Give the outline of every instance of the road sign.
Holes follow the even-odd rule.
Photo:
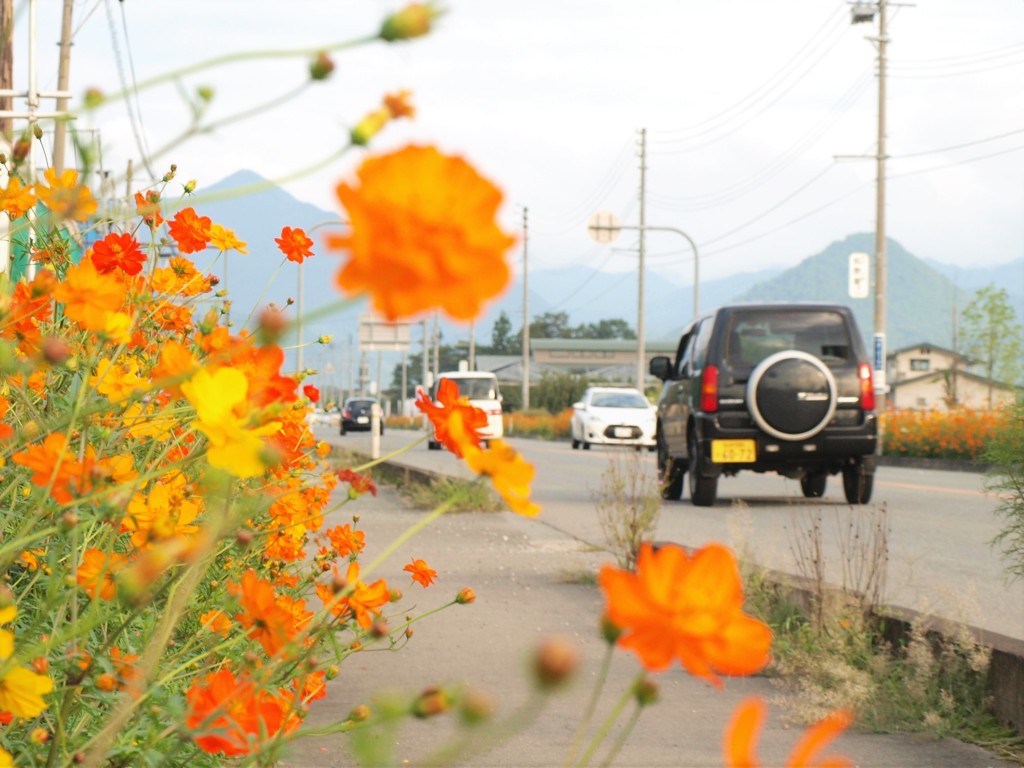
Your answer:
[[[360,314],[359,319],[359,346],[361,350],[367,352],[378,351],[401,352],[407,351],[410,347],[412,322],[405,322],[389,323],[370,314]]]
[[[621,224],[617,215],[613,213],[605,211],[595,213],[591,216],[588,222],[588,232],[591,238],[599,243],[605,244],[610,243],[617,239],[621,233]]]
[[[850,253],[849,260],[849,271],[848,290],[850,298],[863,299],[869,297],[870,285],[870,258],[869,254],[861,252]]]

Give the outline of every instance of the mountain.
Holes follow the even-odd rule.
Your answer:
[[[953,307],[963,308],[972,294],[961,289],[923,260],[909,253],[896,240],[888,239],[887,244],[887,347],[889,351],[924,341],[948,347],[952,345]],[[848,257],[853,252],[873,253],[874,247],[874,234],[860,233],[832,243],[820,253],[809,257],[772,279],[763,282],[736,296],[738,301],[819,301],[841,303],[852,307],[861,331],[867,340],[871,337],[873,326],[873,298],[851,299],[848,294]]]
[[[214,198],[200,204],[203,214],[232,229],[249,244],[247,255],[230,253],[226,281],[223,259],[212,269],[225,283],[233,302],[231,316],[236,330],[244,327],[251,311],[272,301],[283,307],[288,297],[298,298],[298,265],[284,260],[273,241],[285,226],[304,228],[317,243],[314,256],[303,264],[303,314],[338,305],[342,297],[333,280],[341,261],[323,246],[322,235],[341,229],[339,213],[302,202],[250,171],[239,171],[203,191]],[[892,239],[888,240],[888,350],[924,341],[952,346],[952,307],[962,310],[977,288],[992,282],[1008,288],[1019,318],[1024,318],[1024,259],[990,268],[952,266],[917,258]],[[873,234],[861,233],[838,240],[790,268],[735,274],[727,278],[701,282],[699,300],[702,311],[732,301],[826,301],[850,305],[866,340],[873,330],[873,299],[850,299],[847,293],[848,257],[851,252],[873,252]],[[636,273],[609,273],[585,267],[536,268],[531,264],[529,306],[531,318],[547,312],[567,312],[572,326],[608,319],[622,319],[636,328],[638,290]],[[650,339],[673,340],[693,317],[693,290],[688,275],[648,269],[645,278],[645,336]],[[322,370],[337,369],[352,378],[351,356],[358,351],[358,315],[368,311],[366,300],[357,300],[305,323],[302,335],[306,342],[329,333],[336,341],[329,347],[313,345],[306,348],[303,365]],[[521,279],[515,279],[474,324],[476,341],[488,344],[494,322],[504,310],[517,332],[522,326],[523,292]],[[468,326],[441,320],[442,341],[449,344],[469,338]],[[413,329],[412,352],[419,351],[423,332]],[[385,353],[387,370],[398,360],[398,354]],[[289,352],[289,368],[295,364],[294,350]],[[248,192],[256,184],[261,191]]]

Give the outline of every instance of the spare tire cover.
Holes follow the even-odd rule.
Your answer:
[[[747,404],[754,423],[768,434],[781,440],[796,441],[812,437],[821,431],[832,419],[837,405],[837,389],[834,377],[829,368],[815,356],[799,351],[792,350],[776,353],[766,358],[753,370],[747,385]]]

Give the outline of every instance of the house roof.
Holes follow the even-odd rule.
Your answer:
[[[947,348],[940,345],[925,341],[905,346],[887,353],[887,358],[892,358],[901,353],[915,351],[925,347],[935,351],[942,352],[966,362],[970,362],[970,359],[961,353]]]
[[[890,388],[893,389],[904,387],[911,384],[936,380],[944,377],[949,371],[943,370],[925,373],[921,375],[909,378],[905,378],[894,382],[890,382]],[[963,369],[956,369],[956,375],[958,378],[969,379],[987,386],[990,380],[985,377],[975,374]],[[992,380],[991,382],[994,388],[1007,391],[1015,391],[1019,388],[1012,384]]]

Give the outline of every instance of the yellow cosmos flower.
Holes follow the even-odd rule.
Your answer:
[[[139,367],[137,361],[131,358],[123,358],[115,365],[109,358],[101,358],[97,364],[97,374],[89,378],[89,384],[102,394],[106,395],[112,404],[127,400],[135,391],[144,390],[150,386],[149,382],[138,374]]]
[[[16,667],[8,672],[0,681],[0,711],[7,711],[17,717],[30,718],[36,717],[48,707],[43,696],[53,691],[53,680],[47,676],[37,673],[27,668]]]
[[[26,668],[15,667],[7,672],[0,680],[0,711],[9,712],[17,717],[31,718],[37,716],[48,706],[42,697],[53,690],[53,681],[49,677]],[[14,648],[13,634],[6,630],[0,630],[0,660],[5,660],[12,655]],[[0,609],[0,625],[13,621],[17,614],[16,606],[7,606]],[[4,765],[0,755],[0,768]]]
[[[265,466],[261,457],[264,447],[263,437],[277,432],[280,428],[280,422],[271,422],[255,427],[248,427],[248,382],[244,374],[233,368],[220,368],[212,374],[205,368],[197,372],[191,380],[181,385],[182,392],[197,410],[196,428],[208,439],[207,459],[211,465],[222,469],[238,477],[253,477],[264,473]]]
[[[530,501],[530,485],[535,473],[535,468],[527,462],[510,446],[499,439],[490,440],[487,451],[471,445],[463,447],[465,459],[469,468],[478,474],[490,476],[495,487],[514,512],[526,516],[536,516],[541,510],[540,506]]]
[[[219,251],[224,252],[233,249],[242,254],[248,254],[247,243],[238,239],[234,231],[217,224],[212,224],[210,228],[210,242]]]

